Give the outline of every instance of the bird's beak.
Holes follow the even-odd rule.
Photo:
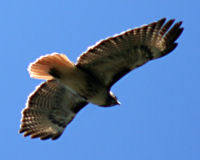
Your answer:
[[[116,102],[118,102],[115,104],[120,105],[121,104],[120,101],[117,100]]]

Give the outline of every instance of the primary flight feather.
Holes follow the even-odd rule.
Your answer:
[[[57,139],[63,132],[66,127],[80,110],[89,103],[92,103],[104,107],[108,107],[120,104],[115,95],[110,90],[113,84],[130,71],[146,63],[151,60],[159,58],[169,53],[175,49],[177,45],[176,40],[179,37],[183,30],[181,26],[182,22],[179,22],[173,25],[174,20],[170,20],[165,23],[166,19],[164,18],[159,21],[130,30],[101,41],[91,47],[79,57],[76,64],[72,62],[63,54],[55,53],[41,57],[31,64],[28,69],[30,77],[47,80],[36,88],[36,89],[28,98],[26,106],[22,112],[22,117],[20,129],[19,133],[24,133],[24,136],[31,136],[32,139],[38,137],[41,139]]]

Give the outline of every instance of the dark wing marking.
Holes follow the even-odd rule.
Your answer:
[[[74,92],[64,86],[59,82],[55,80],[50,80],[43,83],[30,95],[28,99],[26,108],[22,112],[22,117],[20,129],[20,133],[24,132],[24,136],[29,136],[29,135],[33,138],[40,137],[40,139],[57,139],[63,132],[65,128],[71,121],[79,110],[83,108],[88,103],[84,99]]]
[[[84,53],[79,57],[76,66],[84,70],[98,78],[102,82],[107,86],[110,87],[119,79],[130,71],[144,64],[150,60],[158,58],[163,56],[167,54],[173,50],[178,45],[175,42],[182,32],[184,28],[180,28],[182,22],[179,22],[172,26],[174,20],[170,20],[165,24],[165,18],[160,20],[144,26],[127,31],[113,37],[103,40],[99,42],[95,45],[91,47]],[[170,26],[172,28],[169,30]]]

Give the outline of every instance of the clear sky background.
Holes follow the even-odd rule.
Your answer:
[[[0,52],[1,60],[0,67],[1,79],[0,92],[1,100],[0,104],[1,110],[0,123],[1,127],[0,134],[0,159],[30,160],[41,159],[55,160],[59,159],[78,160],[167,160],[200,160],[200,154],[200,42],[199,38],[200,34],[200,0],[194,0],[120,0],[103,0],[99,1],[91,0],[23,0],[8,0],[0,2]],[[118,82],[112,89],[122,103],[119,107],[107,108],[101,108],[94,105],[89,105],[80,112],[57,141],[41,141],[37,139],[24,138],[22,134],[18,134],[21,116],[21,111],[25,106],[27,97],[41,81],[30,78],[26,67],[38,57],[45,54],[54,52],[65,53],[74,63],[77,57],[90,46],[94,44],[99,40],[131,28],[150,23],[163,17],[174,18],[178,21],[183,20],[184,32],[178,40],[179,45],[171,54],[151,62],[131,72]]]

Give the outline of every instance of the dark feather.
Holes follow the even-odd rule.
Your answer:
[[[159,58],[171,52],[177,46],[176,39],[179,37],[183,30],[183,28],[180,28],[182,22],[178,22],[172,27],[174,20],[170,20],[165,23],[166,19],[164,17],[163,19],[141,27],[127,31],[113,37],[103,40],[99,42],[95,45],[91,47],[79,57],[76,66],[89,73],[94,76],[107,86],[109,87],[113,85],[119,79],[130,71],[146,63],[152,59]]]
[[[79,110],[84,107],[87,103],[84,99],[77,94],[72,92],[72,91],[62,85],[62,84],[55,80],[51,80],[41,84],[33,93],[28,99],[27,106],[23,111],[22,114],[21,126],[19,132],[24,134],[24,136],[31,136],[31,138],[39,138],[43,140],[51,138],[52,140],[57,139],[61,135],[65,128],[71,121]]]

